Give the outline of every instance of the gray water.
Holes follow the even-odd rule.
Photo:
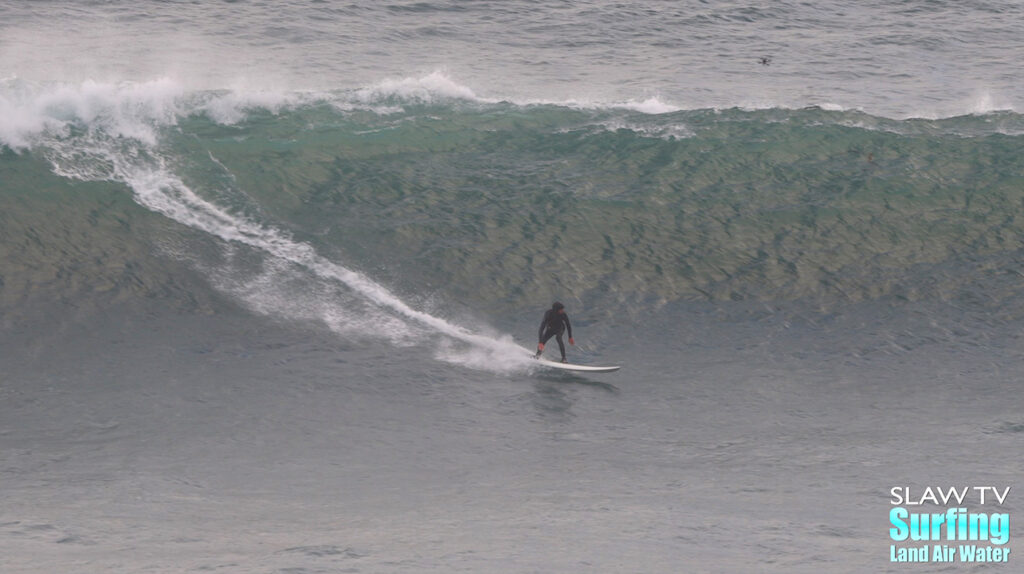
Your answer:
[[[778,2],[762,7],[732,0],[685,2],[450,2],[174,2],[0,3],[0,76],[45,81],[121,81],[169,77],[193,89],[238,88],[272,90],[361,88],[387,82],[400,84],[438,72],[482,97],[519,101],[650,102],[682,108],[838,106],[890,117],[944,117],[1006,109],[1021,110],[1024,92],[1020,79],[1024,7],[1013,1],[958,2],[911,0],[896,2]]]
[[[1015,485],[1022,418],[1015,393],[1019,330],[1001,333],[978,351],[980,331],[943,333],[946,325],[914,325],[957,314],[956,309],[900,309],[900,318],[874,316],[863,308],[813,324],[779,311],[740,324],[700,305],[632,333],[628,327],[602,357],[626,365],[620,374],[589,378],[539,373],[496,375],[445,364],[419,349],[396,349],[377,343],[339,341],[334,333],[237,315],[166,317],[112,316],[53,335],[4,339],[3,442],[4,498],[0,544],[9,572],[169,572],[219,570],[235,572],[548,572],[552,571],[645,572],[901,572],[908,566],[888,564],[888,489],[898,484]],[[914,565],[924,571],[943,571],[939,566]]]

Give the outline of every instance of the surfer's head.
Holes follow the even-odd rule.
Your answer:
[[[560,302],[556,301],[552,304],[552,309],[556,311],[556,312],[560,312],[564,309],[564,305]]]

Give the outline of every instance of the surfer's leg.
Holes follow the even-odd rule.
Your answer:
[[[558,344],[561,355],[562,362],[567,362],[564,343],[562,337],[563,331],[558,331],[556,335],[556,339]]]
[[[539,342],[543,345],[547,343],[550,338],[556,334],[549,327],[543,334]],[[539,358],[542,354],[542,350],[538,349],[537,353],[535,354],[535,358]]]

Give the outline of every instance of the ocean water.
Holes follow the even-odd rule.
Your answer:
[[[969,499],[970,512],[1015,514],[1024,432],[1019,372],[1024,352],[1024,115],[1024,8],[1015,2],[777,3],[765,8],[737,2],[158,2],[82,2],[0,3],[0,560],[3,572],[862,572],[1015,571],[1015,558],[997,565],[891,562],[890,518],[892,487],[1011,487],[1003,504]],[[566,303],[577,339],[569,358],[580,363],[623,365],[618,373],[583,377],[543,371],[526,356],[542,313],[556,299]]]

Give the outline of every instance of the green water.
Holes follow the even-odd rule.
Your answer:
[[[197,112],[159,129],[159,145],[141,147],[84,126],[59,137],[60,154],[43,146],[2,157],[4,215],[3,300],[8,307],[41,290],[69,300],[91,291],[117,297],[168,297],[195,307],[208,298],[187,272],[190,260],[217,265],[211,240],[133,204],[130,180],[104,164],[106,156],[66,153],[67,144],[100,143],[141,164],[156,161],[202,197],[245,220],[273,228],[402,292],[507,309],[557,297],[607,307],[689,300],[809,300],[824,305],[892,297],[909,300],[954,298],[980,290],[997,301],[1016,296],[1014,263],[1024,225],[1024,137],[992,130],[993,121],[1020,121],[1016,117],[971,116],[940,121],[892,121],[855,113],[818,110],[692,111],[653,116],[626,111],[455,102],[443,105],[408,105],[394,112],[344,111],[320,102],[275,111],[254,111],[237,123],[218,123]],[[66,180],[53,174],[47,160],[57,169],[88,175]]]

